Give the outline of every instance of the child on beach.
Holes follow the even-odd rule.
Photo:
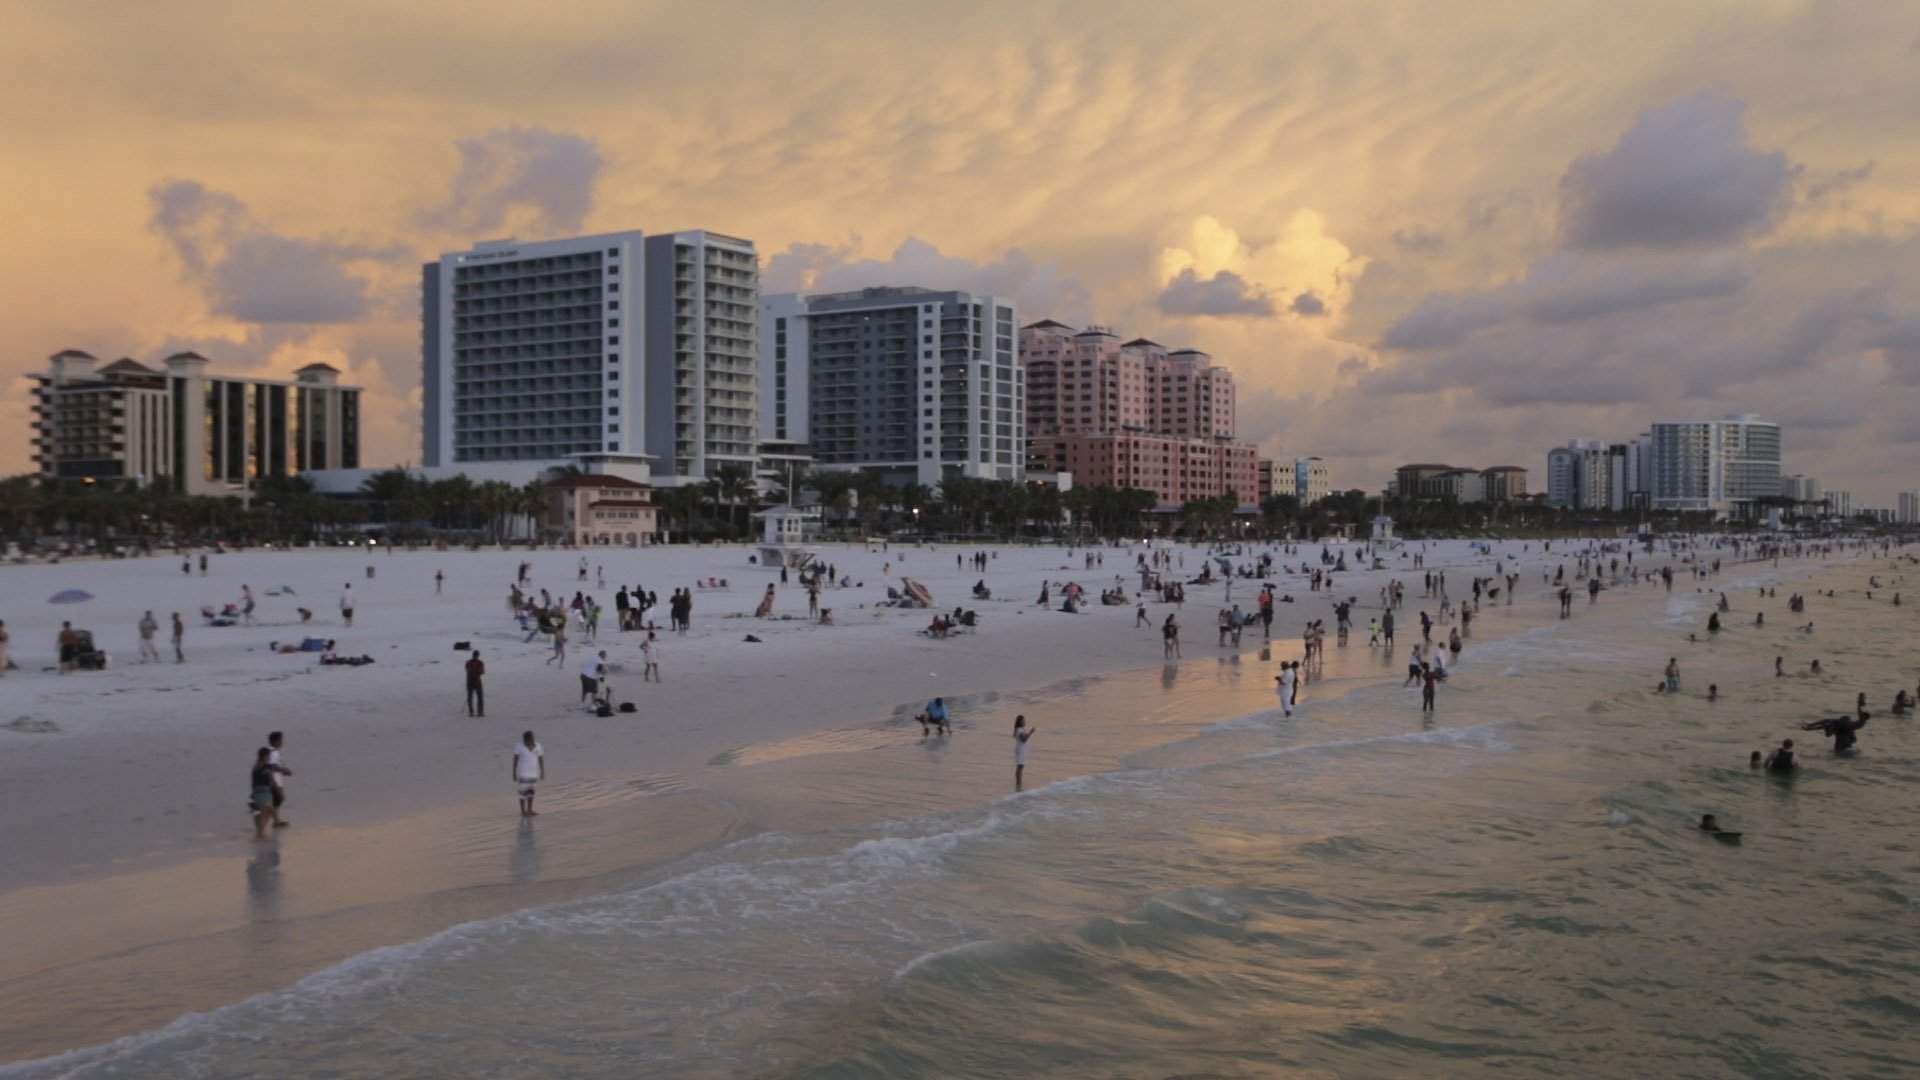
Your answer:
[[[643,672],[643,681],[661,681],[657,659],[658,653],[654,630],[649,630],[645,639],[640,646],[644,661]]]

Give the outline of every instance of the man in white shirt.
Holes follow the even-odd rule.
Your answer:
[[[536,741],[534,733],[530,730],[523,733],[521,744],[514,746],[511,775],[519,795],[520,809],[523,817],[537,816],[533,806],[536,783],[544,779],[544,748]]]
[[[1279,685],[1278,691],[1284,715],[1290,717],[1293,711],[1293,703],[1296,674],[1291,664],[1283,663],[1281,673],[1275,678]]]
[[[580,669],[581,691],[581,702],[586,703],[596,695],[599,688],[599,684],[604,675],[604,663],[605,655],[603,651],[597,655],[592,653],[587,654]]]

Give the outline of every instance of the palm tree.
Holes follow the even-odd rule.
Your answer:
[[[730,508],[732,523],[736,533],[744,531],[745,525],[739,518],[738,512],[744,508],[751,508],[757,494],[757,490],[751,470],[739,464],[727,463],[716,468],[709,484],[719,503]]]

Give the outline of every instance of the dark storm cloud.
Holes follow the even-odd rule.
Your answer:
[[[1158,309],[1169,314],[1195,316],[1270,316],[1276,313],[1273,299],[1238,274],[1227,270],[1220,270],[1210,278],[1201,278],[1191,268],[1180,272],[1162,291],[1157,298]]]
[[[500,228],[521,213],[531,212],[537,219],[533,224],[548,236],[577,232],[591,209],[595,186],[606,162],[594,139],[537,127],[513,127],[458,141],[460,164],[444,203],[420,215],[421,223],[428,228],[466,233],[483,233]]]
[[[352,322],[369,312],[368,281],[347,269],[354,262],[392,259],[402,254],[395,249],[376,249],[283,235],[258,221],[241,199],[190,180],[168,180],[150,189],[150,227],[166,241],[183,265],[187,278],[203,291],[212,311],[244,322],[318,324]]]
[[[1683,301],[1728,296],[1739,292],[1748,283],[1748,273],[1739,259],[1724,257],[1676,261],[1617,261],[1565,256],[1544,260],[1533,268],[1517,299],[1517,310],[1533,320],[1549,323],[1575,322],[1638,309],[1650,308]]]
[[[1329,311],[1324,301],[1311,292],[1302,292],[1296,296],[1290,304],[1288,309],[1294,314],[1309,318],[1324,317]]]
[[[1644,112],[1611,150],[1574,161],[1561,182],[1563,234],[1570,246],[1601,249],[1638,246],[1656,248],[1717,246],[1737,242],[1767,229],[1783,206],[1794,173],[1784,153],[1754,150],[1748,143],[1741,101],[1705,92]]]

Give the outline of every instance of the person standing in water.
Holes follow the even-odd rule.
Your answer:
[[[1027,726],[1024,714],[1016,716],[1013,729],[1015,766],[1015,791],[1023,791],[1024,771],[1027,764],[1030,740],[1037,728]]]
[[[533,808],[537,782],[544,781],[544,748],[536,741],[534,733],[530,730],[523,733],[521,743],[514,747],[511,774],[515,786],[518,792],[521,816],[525,817],[538,816]]]
[[[1680,672],[1676,657],[1670,657],[1669,662],[1665,669],[1664,676],[1664,686],[1667,693],[1678,693],[1680,686]]]
[[[253,817],[256,829],[256,841],[269,839],[269,830],[274,822],[274,802],[276,767],[269,761],[273,751],[264,745],[257,750],[256,759],[250,773],[250,796],[248,805]]]
[[[1278,693],[1283,711],[1283,716],[1291,717],[1293,710],[1293,691],[1297,677],[1291,665],[1283,662],[1281,666],[1281,673],[1275,677],[1278,684]]]
[[[275,828],[285,827],[289,824],[281,815],[281,809],[285,803],[286,795],[284,777],[291,776],[293,772],[284,766],[283,757],[283,732],[275,731],[268,736],[269,757],[268,764],[274,769],[272,801],[272,823]]]

